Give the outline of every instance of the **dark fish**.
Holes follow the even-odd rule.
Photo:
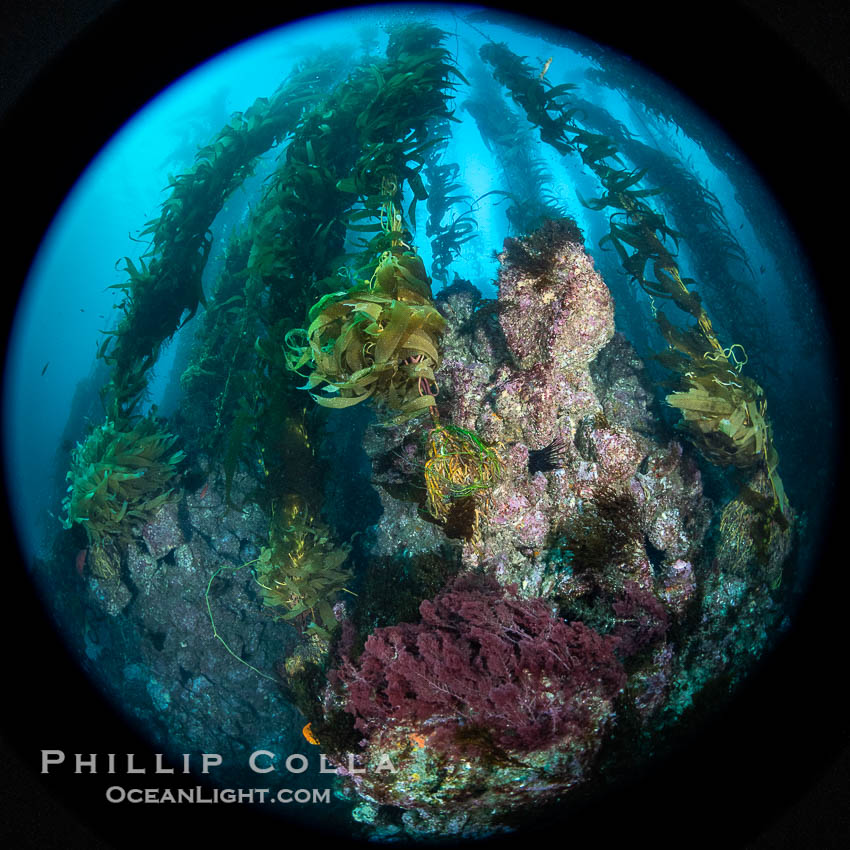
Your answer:
[[[49,365],[50,360],[49,362],[48,360],[43,367],[41,371],[41,375],[42,377],[45,373]]]
[[[764,265],[760,266],[760,273],[764,274],[766,270]]]

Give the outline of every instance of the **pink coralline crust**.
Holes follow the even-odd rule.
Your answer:
[[[633,435],[624,430],[616,430],[609,427],[594,427],[586,419],[580,431],[580,442],[586,455],[598,463],[604,475],[612,481],[622,481],[630,479],[636,472],[644,456],[643,449]]]
[[[560,372],[551,362],[537,365],[526,370],[515,370],[505,366],[500,370],[488,395],[489,403],[479,410],[475,427],[487,440],[518,439],[529,446],[540,447],[547,445],[557,435],[571,443],[577,422],[583,417],[600,409],[587,368],[583,366]],[[467,411],[471,408],[464,399],[462,409]]]
[[[673,440],[663,447],[657,447],[647,458],[646,468],[648,474],[658,479],[662,479],[671,474],[676,470],[683,456],[683,446],[677,441]]]
[[[591,364],[591,370],[603,410],[612,427],[630,430],[637,429],[643,434],[657,433],[659,426],[654,399],[654,394],[644,365],[629,342],[619,331]]]
[[[521,547],[542,548],[550,528],[552,504],[547,494],[547,480],[545,476],[539,475],[528,478],[528,449],[523,443],[516,443],[505,448],[502,456],[505,480],[489,493],[488,506],[484,514],[485,530],[482,552],[491,553],[491,543],[495,543],[495,552],[506,545],[512,549]],[[495,533],[499,540],[492,539]]]
[[[592,260],[580,246],[565,241],[554,258],[550,269],[543,276],[512,266],[507,252],[500,255],[499,289],[502,308],[500,320],[507,344],[520,367],[527,368],[537,363],[552,361],[560,368],[567,368],[570,364],[590,362],[611,338],[614,332],[613,303],[609,290],[594,268]]]
[[[703,495],[701,476],[693,460],[688,456],[683,455],[681,445],[672,440],[666,447],[657,447],[649,455],[644,465],[646,472],[640,475],[639,484],[649,496],[643,507],[645,529],[649,542],[671,559],[688,558],[695,543],[703,537],[711,516],[711,503]]]
[[[178,509],[176,503],[165,503],[156,514],[153,520],[142,528],[141,533],[150,554],[157,561],[185,542],[178,520]]]
[[[483,406],[483,399],[490,373],[482,364],[470,363],[454,358],[447,358],[443,362],[436,377],[440,391],[438,398],[438,405],[443,397],[449,397],[452,401],[451,420],[458,427],[474,428],[476,420]]]
[[[448,348],[436,377],[440,390],[438,405],[442,415],[456,425],[474,430],[489,443],[519,441],[535,449],[546,445],[557,436],[570,443],[580,418],[601,410],[588,364],[613,335],[613,304],[609,291],[581,246],[563,238],[566,231],[554,226],[522,243],[533,253],[541,244],[555,252],[547,261],[545,273],[520,269],[514,261],[524,253],[506,250],[500,257],[498,316],[501,333],[492,336],[505,339],[500,343],[501,359],[486,363],[480,359],[482,347],[450,329],[446,336]],[[447,316],[472,316],[472,305],[462,303],[464,291],[460,288],[444,307]],[[476,341],[481,334],[482,327],[476,328]]]
[[[529,450],[527,446],[522,443],[517,442],[509,446],[503,451],[501,455],[505,465],[519,472],[527,468],[529,455]]]
[[[675,554],[680,553],[684,554],[689,547],[690,541],[684,529],[681,513],[677,507],[670,507],[662,510],[656,510],[648,536],[652,544],[659,550]]]
[[[558,239],[557,228],[508,244],[500,258],[498,320],[510,358],[488,363],[478,360],[459,334],[448,335],[453,342],[437,377],[441,390],[440,412],[452,423],[475,430],[486,442],[497,447],[503,462],[502,480],[479,506],[482,538],[475,552],[465,547],[463,559],[468,568],[488,562],[503,553],[507,556],[501,579],[518,582],[524,594],[539,588],[530,559],[579,511],[582,501],[593,500],[599,487],[628,488],[640,507],[641,525],[651,543],[670,559],[692,558],[705,529],[702,490],[695,465],[682,459],[682,448],[676,441],[662,447],[646,434],[637,434],[632,428],[647,423],[651,434],[650,398],[643,385],[642,365],[623,337],[613,338],[613,303],[607,288],[580,245]],[[542,449],[557,439],[566,447],[559,469],[528,476],[528,451]],[[611,589],[621,588],[625,576],[640,582],[652,572],[642,544],[612,580]],[[448,306],[472,317],[471,307],[460,302],[461,290]],[[540,250],[556,245],[553,255]]]
[[[572,468],[572,487],[577,496],[584,499],[592,497],[595,490],[600,481],[600,469],[599,464],[589,461],[581,460]]]
[[[508,568],[509,564],[507,555],[503,552],[499,552],[491,557],[488,561],[488,570],[496,579],[501,585],[507,585]]]
[[[543,547],[549,527],[549,522],[545,511],[536,505],[530,504],[525,495],[515,493],[500,500],[494,493],[492,505],[487,515],[490,523],[497,526],[506,526],[515,546]]]
[[[576,422],[581,418],[599,409],[599,404],[594,383],[590,374],[586,367],[573,366],[561,372],[555,371],[554,378],[564,384],[565,402],[573,418]]]

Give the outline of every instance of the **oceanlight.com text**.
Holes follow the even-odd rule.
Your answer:
[[[293,789],[285,788],[273,790],[266,788],[256,789],[208,788],[201,786],[183,789],[124,787],[115,785],[108,788],[105,795],[109,803],[154,804],[229,804],[234,803],[261,804],[265,803],[300,804],[330,803],[330,789],[303,788]]]

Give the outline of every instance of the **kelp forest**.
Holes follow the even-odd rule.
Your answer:
[[[770,340],[765,334],[757,270],[717,195],[672,151],[632,132],[586,89],[552,45],[540,42],[540,58],[519,55],[480,19],[457,20],[465,40],[428,22],[407,21],[355,51],[318,50],[197,148],[192,166],[170,178],[159,213],[133,234],[139,253],[120,259],[123,281],[114,286],[118,319],[105,328],[96,354],[109,375],[100,392],[103,414],[70,450],[59,552],[76,559],[76,594],[87,613],[86,664],[99,668],[111,653],[135,661],[140,691],[134,714],[169,752],[246,752],[273,739],[283,752],[321,752],[340,769],[333,779],[345,820],[374,840],[485,836],[522,828],[522,810],[565,800],[574,787],[596,788],[656,751],[699,710],[701,693],[732,693],[773,640],[793,583],[799,520],[793,487],[785,487],[772,417]],[[150,384],[161,353],[173,338],[178,351],[172,382],[180,401],[166,418],[151,403]],[[212,231],[222,209],[259,169],[266,175],[241,219],[218,241]],[[672,107],[632,86],[628,97],[647,122]],[[590,50],[595,85],[618,92],[618,77]],[[478,192],[471,154],[490,164],[491,188]],[[489,280],[466,279],[473,255],[494,272]]]

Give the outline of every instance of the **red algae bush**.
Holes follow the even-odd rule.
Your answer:
[[[430,745],[443,752],[469,749],[469,740],[484,741],[504,750],[526,753],[547,749],[571,737],[587,733],[596,716],[588,702],[613,698],[626,682],[623,668],[614,654],[618,639],[602,635],[580,622],[568,623],[554,615],[542,599],[515,599],[491,578],[465,576],[455,581],[446,591],[420,605],[421,621],[377,629],[368,637],[357,663],[346,657],[332,677],[346,689],[345,709],[355,716],[355,727],[366,735],[390,721],[419,729]]]

